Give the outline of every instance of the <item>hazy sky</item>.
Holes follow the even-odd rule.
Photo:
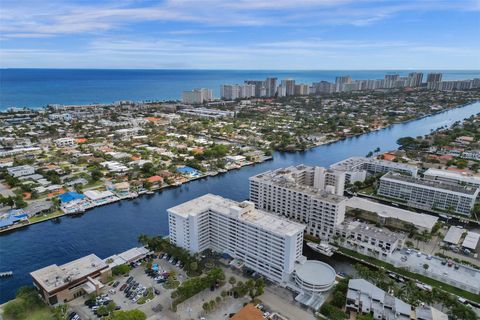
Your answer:
[[[97,0],[0,0],[0,67],[140,68],[267,69],[480,69],[480,0],[387,0],[383,1],[363,0],[174,0],[159,1],[127,0],[104,1]]]

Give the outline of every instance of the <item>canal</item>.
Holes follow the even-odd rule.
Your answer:
[[[212,193],[236,200],[248,199],[248,178],[261,172],[281,167],[299,164],[326,166],[350,156],[363,156],[378,147],[383,151],[397,149],[396,140],[404,136],[420,136],[440,127],[450,125],[480,112],[480,103],[475,103],[452,110],[406,123],[394,125],[388,128],[312,149],[304,152],[290,153],[274,153],[274,160],[189,183],[177,188],[167,189],[152,196],[145,196],[132,200],[120,202],[94,209],[78,217],[63,217],[57,220],[37,224],[0,236],[0,271],[13,271],[14,277],[0,279],[0,304],[11,299],[19,286],[31,284],[29,272],[51,264],[62,264],[91,253],[103,258],[130,248],[138,244],[137,239],[139,234],[164,235],[168,234],[168,226],[166,209],[206,193]],[[341,260],[335,267],[340,271],[349,271],[348,260]]]

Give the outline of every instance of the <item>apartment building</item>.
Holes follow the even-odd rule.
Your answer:
[[[345,172],[345,179],[346,183],[353,183],[357,181],[364,181],[367,176],[382,174],[392,171],[402,173],[416,177],[418,173],[418,169],[416,166],[407,164],[372,158],[362,157],[351,157],[331,165],[330,169],[337,171]]]
[[[378,195],[395,199],[406,202],[409,206],[429,210],[439,210],[469,216],[474,205],[479,192],[478,188],[468,186],[454,185],[438,181],[407,176],[391,172],[380,178],[380,184],[377,193]]]
[[[361,253],[372,254],[383,257],[388,257],[396,250],[402,248],[407,237],[405,234],[390,231],[385,228],[378,228],[373,225],[364,223],[357,221],[345,221],[335,229],[335,235],[343,242],[343,246],[345,246]]]
[[[234,258],[241,260],[245,266],[278,283],[283,283],[287,282],[295,267],[295,262],[303,259],[302,252],[304,225],[255,209],[254,203],[248,201],[238,202],[210,194],[206,194],[167,210],[169,218],[169,234],[171,243],[192,253],[197,253],[208,249],[227,254]]]
[[[186,91],[182,92],[182,102],[186,104],[203,104],[204,102],[208,102],[213,100],[213,94],[212,90],[203,88],[199,88],[201,89],[195,89],[191,91]]]
[[[250,200],[255,203],[256,207],[285,217],[306,224],[305,233],[323,239],[327,239],[333,234],[334,228],[344,220],[346,198],[340,195],[334,194],[336,189],[344,189],[338,186],[336,177],[332,172],[332,177],[328,176],[327,172],[324,168],[299,165],[263,173],[250,178]]]
[[[479,188],[480,186],[480,177],[478,176],[470,175],[457,172],[446,170],[433,169],[431,168],[424,172],[424,178],[430,180],[457,185],[468,186]]]

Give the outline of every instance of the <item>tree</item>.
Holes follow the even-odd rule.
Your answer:
[[[194,272],[198,270],[198,262],[194,261],[192,261],[189,266],[189,269]]]
[[[229,282],[232,286],[235,285],[236,281],[236,278],[233,276],[232,275],[229,279]]]
[[[63,304],[53,308],[53,315],[55,320],[63,320],[67,318],[68,305],[64,304]]]
[[[135,310],[123,311],[115,311],[112,316],[110,316],[109,320],[146,320],[147,317],[146,317],[145,313],[137,309],[133,309]]]
[[[426,272],[429,268],[429,265],[425,263],[424,265],[423,263],[423,267]]]

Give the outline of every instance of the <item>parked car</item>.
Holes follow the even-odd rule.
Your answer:
[[[121,283],[119,281],[115,281],[113,285],[114,288],[119,287],[117,286]]]
[[[128,285],[126,283],[124,284],[120,287],[120,291],[124,291],[125,289]]]

